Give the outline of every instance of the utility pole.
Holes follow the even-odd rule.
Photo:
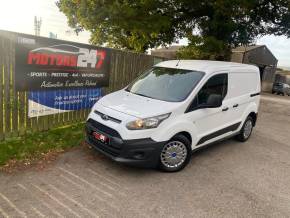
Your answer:
[[[38,19],[36,15],[34,18],[34,26],[35,34],[36,36],[40,36],[40,31],[42,23],[42,21],[41,17],[39,18]]]

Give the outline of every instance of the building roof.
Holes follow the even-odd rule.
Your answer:
[[[161,62],[154,66],[160,67],[177,68],[181,69],[190,70],[201,71],[206,73],[210,73],[217,70],[226,70],[230,68],[231,67],[238,67],[243,68],[249,70],[258,71],[258,69],[256,66],[238,63],[232,62],[215,61],[203,60],[169,60],[171,61],[167,61]]]
[[[174,46],[164,47],[155,49],[150,52],[159,52],[170,51],[175,52],[184,46],[175,45]]]
[[[151,55],[164,58],[171,59],[176,59],[177,57],[176,55],[178,50],[184,46],[180,46],[176,45],[174,46],[172,46],[160,48],[153,50],[151,50]]]
[[[235,62],[239,62],[250,63],[263,66],[261,65],[267,66],[272,65],[276,65],[278,60],[277,59],[272,52],[268,49],[266,45],[253,45],[251,46],[241,46],[234,49],[232,49],[232,53],[231,60]]]
[[[254,45],[250,46],[240,46],[233,49],[232,48],[232,52],[247,52],[251,50],[253,50],[264,46],[266,45]]]

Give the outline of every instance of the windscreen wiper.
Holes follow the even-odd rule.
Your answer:
[[[130,92],[133,94],[134,94],[145,97],[153,99],[155,99],[155,98],[148,96],[147,96],[143,94]]]

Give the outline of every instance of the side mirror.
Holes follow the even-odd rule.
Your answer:
[[[204,108],[217,108],[222,106],[222,100],[223,100],[221,95],[215,94],[211,94],[208,98],[206,104],[205,103]]]

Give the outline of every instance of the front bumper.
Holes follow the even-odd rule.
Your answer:
[[[123,140],[116,130],[110,128],[106,126],[91,119],[90,118],[86,124],[86,141],[91,145],[97,150],[113,160],[117,162],[123,163],[129,165],[141,167],[156,167],[158,164],[161,151],[165,142],[157,142],[149,138],[129,140]],[[99,132],[110,138],[110,144],[105,144],[100,141],[96,140],[92,134],[95,131]]]

